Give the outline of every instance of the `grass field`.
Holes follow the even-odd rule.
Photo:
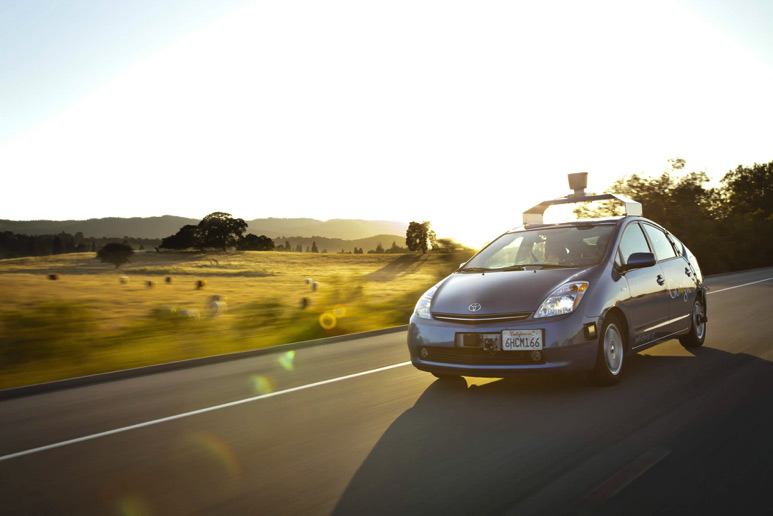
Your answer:
[[[262,252],[165,253],[136,252],[131,262],[118,269],[98,261],[93,253],[87,253],[0,260],[0,389],[9,387],[128,368],[406,324],[418,296],[468,257],[448,254],[360,255]],[[212,306],[213,295],[221,299],[216,308]],[[315,292],[307,279],[319,283]],[[203,288],[196,287],[199,280],[206,283]]]

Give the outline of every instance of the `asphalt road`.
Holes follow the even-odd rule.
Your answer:
[[[354,514],[773,514],[769,485],[773,475],[773,311],[773,268],[709,278],[708,337],[705,347],[688,352],[673,340],[630,358],[624,382],[612,388],[594,388],[578,377],[533,377],[505,380],[470,378],[456,384],[445,384],[409,366],[404,332],[298,350],[295,355],[275,354],[0,401],[0,514],[170,515],[175,514]]]

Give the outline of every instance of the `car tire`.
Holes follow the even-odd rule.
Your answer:
[[[693,306],[691,317],[691,324],[689,332],[685,335],[679,338],[680,343],[686,348],[696,348],[702,346],[705,341],[707,326],[705,316],[705,306],[703,300],[699,297],[697,297]]]
[[[614,385],[619,382],[624,371],[626,352],[626,337],[625,326],[619,316],[611,314],[605,319],[600,333],[595,366],[591,373],[590,378],[594,384],[602,386]]]

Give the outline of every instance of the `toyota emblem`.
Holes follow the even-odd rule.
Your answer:
[[[470,305],[469,306],[468,308],[470,312],[476,312],[480,311],[482,307],[480,303],[474,303]]]

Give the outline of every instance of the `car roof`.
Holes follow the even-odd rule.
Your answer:
[[[543,228],[560,227],[565,227],[581,225],[611,225],[620,223],[623,219],[641,219],[646,220],[641,217],[635,216],[615,216],[617,217],[595,218],[581,219],[557,222],[553,223],[531,224],[514,227],[506,232],[509,233],[519,231]]]

